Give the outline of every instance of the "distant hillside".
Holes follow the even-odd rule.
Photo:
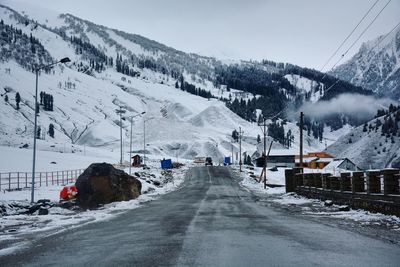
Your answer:
[[[328,152],[338,157],[346,157],[352,160],[363,169],[374,168],[396,167],[400,167],[400,107],[390,106],[389,110],[379,110],[376,118],[367,123],[356,128],[349,133],[339,138],[337,141],[327,148]]]
[[[119,132],[122,125],[124,150],[129,147],[130,127],[129,117],[121,122],[116,112],[122,105],[126,110],[126,117],[146,111],[146,115],[133,118],[133,149],[135,153],[147,152],[159,156],[177,156],[190,159],[197,155],[202,156],[208,155],[217,158],[239,151],[238,143],[231,144],[231,132],[240,127],[244,132],[242,151],[251,154],[256,149],[257,137],[261,132],[257,124],[252,123],[227,108],[227,100],[231,94],[231,100],[250,101],[274,94],[279,88],[270,89],[261,84],[261,93],[255,95],[250,92],[253,80],[241,77],[241,84],[245,84],[245,88],[227,88],[227,84],[217,83],[216,70],[228,66],[215,59],[181,52],[140,36],[121,32],[80,19],[71,15],[59,15],[31,5],[10,1],[2,1],[11,7],[0,5],[0,87],[1,91],[0,112],[0,145],[19,147],[25,146],[32,147],[35,81],[34,67],[38,65],[48,64],[67,56],[71,59],[70,63],[43,70],[39,76],[39,112],[38,121],[39,129],[36,133],[39,150],[58,151],[61,147],[77,153],[83,151],[82,146],[88,146],[119,150]],[[241,62],[239,68],[252,68],[268,78],[280,68],[256,62]],[[324,145],[318,140],[308,136],[306,148],[319,149]],[[287,122],[284,134],[296,131],[297,125]],[[298,140],[294,137],[291,147],[298,147]],[[146,121],[146,144],[144,144],[144,121]],[[277,148],[284,148],[283,144],[276,142]]]
[[[397,100],[400,100],[400,27],[397,27],[397,29],[388,35],[386,39],[382,36],[363,44],[357,54],[356,54],[347,62],[339,66],[331,72],[332,75],[336,75],[341,79],[345,80],[370,90],[377,94],[391,97]]]

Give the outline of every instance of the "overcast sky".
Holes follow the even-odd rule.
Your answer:
[[[280,62],[288,62],[308,67],[319,69],[330,56],[376,0],[215,0],[62,0],[31,0],[31,2],[62,13],[69,13],[93,22],[132,33],[136,33],[186,52],[193,52],[201,54],[244,59],[268,59]],[[392,0],[387,7],[361,40],[365,41],[386,33],[400,21],[400,0]],[[389,0],[380,0],[348,44],[344,46],[345,50]],[[349,52],[349,56],[355,54],[361,44],[361,41]]]

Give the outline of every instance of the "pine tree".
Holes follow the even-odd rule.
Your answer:
[[[259,134],[257,136],[257,143],[261,143],[261,138]]]
[[[8,102],[8,96],[6,94],[4,98],[5,102]]]
[[[42,127],[38,126],[36,134],[36,139],[40,139],[41,135],[41,128]]]
[[[19,104],[21,100],[21,99],[20,95],[17,91],[15,98],[17,109],[18,111],[20,108]]]
[[[244,164],[248,165],[252,165],[252,163],[250,155],[248,155],[245,157],[245,161]]]
[[[232,135],[233,140],[235,140],[237,142],[239,139],[239,133],[235,130],[233,130]]]
[[[49,125],[49,129],[48,132],[50,136],[50,137],[54,138],[54,126],[51,122]]]
[[[368,131],[367,126],[368,128],[368,124],[367,121],[364,125],[363,130],[363,132],[367,132]]]

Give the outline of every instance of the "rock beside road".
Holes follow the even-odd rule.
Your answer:
[[[104,163],[94,163],[89,166],[78,178],[75,184],[78,192],[77,197],[77,204],[84,209],[91,208],[95,208],[102,204],[106,204],[117,201],[125,201],[137,198],[141,193],[141,188],[142,186],[140,181],[134,177],[127,174],[123,171],[115,168],[110,164]]]

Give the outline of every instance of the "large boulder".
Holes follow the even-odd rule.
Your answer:
[[[137,198],[141,193],[141,188],[142,186],[140,181],[134,177],[127,174],[123,171],[115,168],[110,164],[104,163],[93,163],[79,176],[75,184],[78,192],[77,195],[77,204],[83,208],[93,208],[97,207],[101,204],[105,204],[117,201],[125,201]]]

